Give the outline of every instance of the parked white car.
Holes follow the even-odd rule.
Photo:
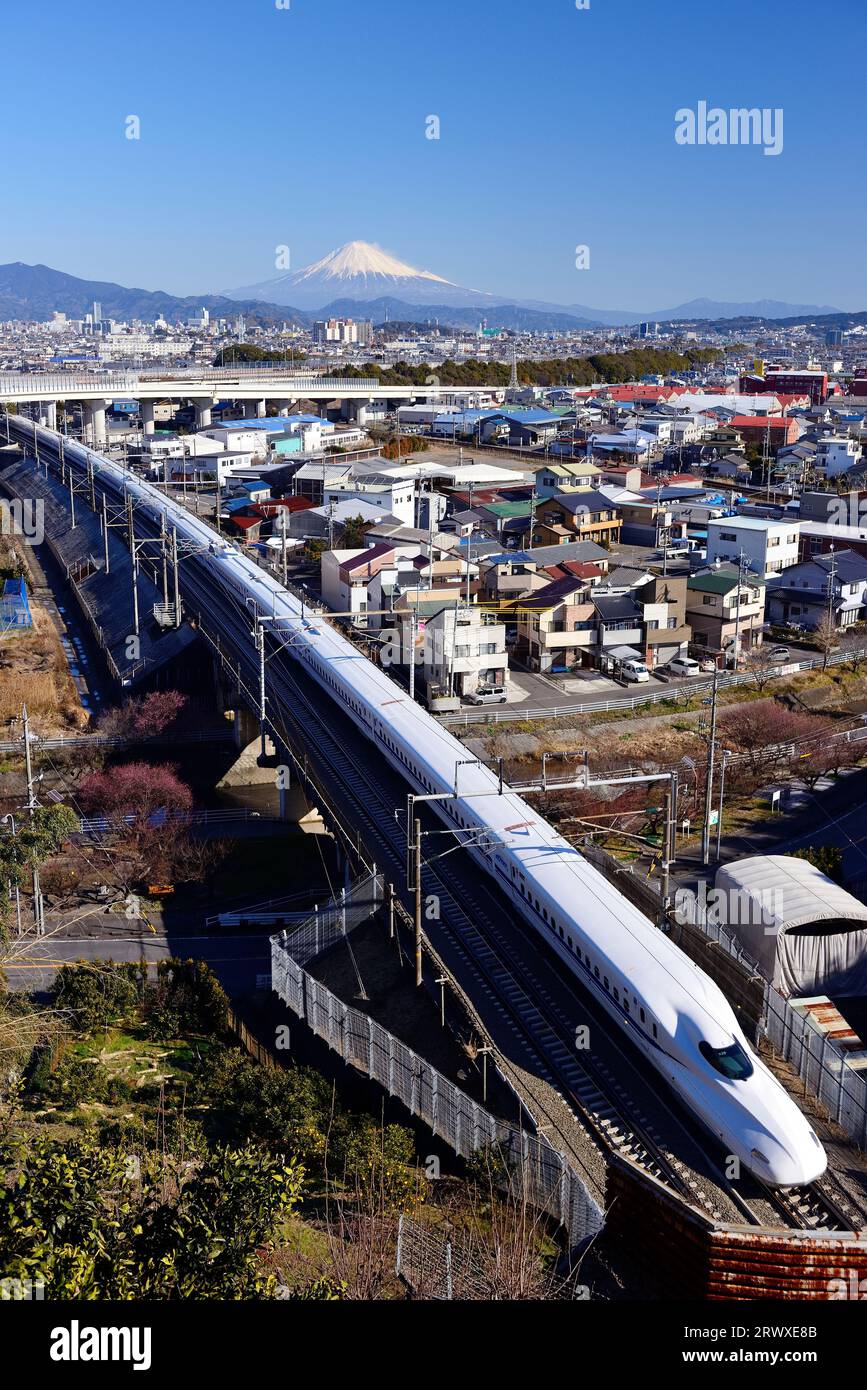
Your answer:
[[[466,696],[470,703],[478,705],[505,703],[507,698],[505,687],[501,685],[479,686],[476,691]]]
[[[667,665],[666,669],[673,675],[682,676],[695,676],[701,674],[701,668],[699,662],[689,657],[678,657],[672,659]]]

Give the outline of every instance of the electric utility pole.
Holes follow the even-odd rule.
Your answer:
[[[710,858],[711,823],[716,732],[718,671],[716,667],[714,671],[711,701],[711,721],[709,735],[706,773],[705,806],[702,840],[702,864],[708,865]]]
[[[22,717],[28,802],[27,806],[30,823],[34,823],[35,813],[38,803],[35,796],[30,739],[30,728],[27,707],[22,705]],[[38,936],[44,935],[45,930],[43,905],[38,866],[34,861],[32,876],[35,927]]]

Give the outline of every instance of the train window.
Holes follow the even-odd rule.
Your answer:
[[[590,967],[591,963],[591,958],[590,960],[589,954],[585,953],[585,962],[588,967]]]
[[[640,1020],[643,1025],[646,1021],[645,1009],[642,1006],[639,1011],[640,1015]]]
[[[594,967],[594,971],[596,979],[600,979],[600,971],[598,967]]]
[[[619,1002],[620,998],[618,989],[614,986],[613,994],[615,1001]]]
[[[605,989],[608,990],[609,988],[609,982],[607,977],[603,977],[603,984]]]
[[[657,1032],[657,1026],[655,1022],[652,1025],[652,1031],[654,1039],[656,1039],[658,1035]]]
[[[624,1006],[625,1010],[629,1015],[630,1011],[630,1006],[629,1001],[627,996],[624,996]]]
[[[699,1045],[699,1051],[712,1067],[728,1079],[745,1080],[753,1074],[753,1067],[746,1053],[739,1043],[735,1042],[725,1048],[715,1049],[703,1040]]]

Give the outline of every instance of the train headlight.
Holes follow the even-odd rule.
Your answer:
[[[751,1151],[751,1157],[768,1167],[770,1166],[769,1159],[759,1150],[754,1147]]]

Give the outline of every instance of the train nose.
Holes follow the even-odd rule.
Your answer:
[[[825,1171],[827,1164],[826,1154],[813,1130],[809,1128],[806,1135],[797,1143],[783,1143],[766,1133],[755,1136],[748,1158],[750,1169],[764,1181],[776,1187],[804,1186],[818,1179]]]

